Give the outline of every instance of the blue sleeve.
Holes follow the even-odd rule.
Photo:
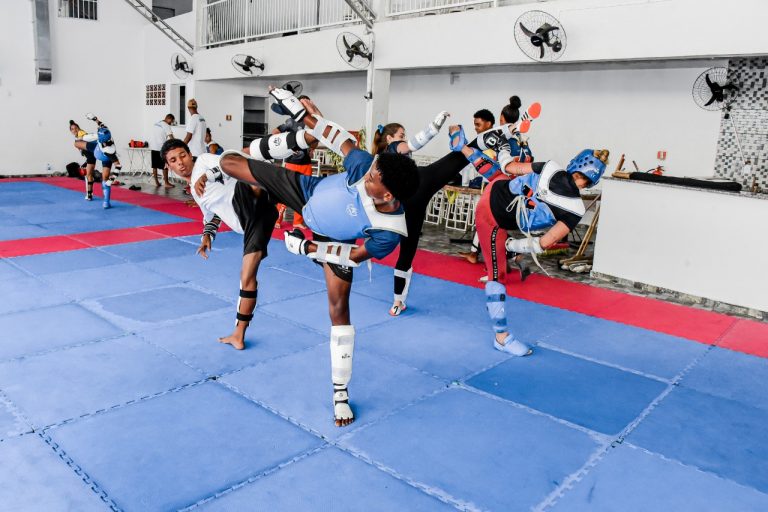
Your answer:
[[[369,254],[374,258],[380,259],[391,253],[397,246],[400,240],[400,235],[392,231],[380,230],[372,230],[367,233],[368,237],[364,242],[364,246]]]
[[[346,156],[344,160],[344,168],[347,173],[347,182],[351,184],[355,183],[363,177],[369,169],[374,157],[371,154],[357,148],[353,148]]]
[[[388,145],[385,151],[385,152],[392,153],[398,153],[398,147],[403,141],[394,141]]]

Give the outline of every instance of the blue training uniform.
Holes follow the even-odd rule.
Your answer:
[[[301,212],[308,227],[314,232],[340,242],[352,243],[359,238],[366,238],[364,245],[368,253],[375,258],[382,258],[392,252],[399,243],[401,235],[407,236],[404,211],[402,206],[392,213],[383,213],[376,210],[373,200],[364,191],[364,177],[370,168],[375,157],[359,149],[352,149],[344,159],[344,167],[346,172],[324,178],[300,175],[300,184],[306,203]]]

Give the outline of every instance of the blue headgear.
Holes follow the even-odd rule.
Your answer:
[[[384,128],[384,126],[380,124],[377,127],[377,132],[381,134],[383,134]]]
[[[98,128],[97,134],[98,138],[98,141],[103,144],[109,142],[112,138],[110,130],[107,127],[103,126]]]
[[[605,171],[607,165],[594,155],[595,151],[591,149],[585,149],[572,159],[568,165],[566,171],[570,174],[578,172],[586,176],[591,181],[590,187],[597,183]]]

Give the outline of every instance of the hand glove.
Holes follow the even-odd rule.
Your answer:
[[[299,229],[295,229],[292,231],[284,231],[284,240],[286,248],[290,253],[298,255],[307,255],[308,251],[309,241],[305,240],[304,234]]]
[[[269,93],[278,103],[295,121],[300,121],[306,116],[306,110],[302,103],[289,91],[284,89],[276,88],[270,91]]]
[[[511,237],[506,240],[505,245],[507,251],[519,254],[539,254],[543,252],[543,249],[540,244],[540,237],[516,239]]]

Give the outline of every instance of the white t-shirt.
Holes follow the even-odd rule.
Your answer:
[[[186,127],[186,132],[192,134],[192,136],[188,144],[190,151],[193,156],[198,156],[206,153],[205,137],[207,126],[204,118],[199,113],[193,115],[188,119]]]
[[[149,148],[154,151],[160,151],[163,144],[168,139],[168,135],[172,135],[172,130],[170,125],[163,120],[160,120],[152,126],[149,142]]]
[[[237,180],[221,172],[221,180],[208,180],[202,197],[198,196],[195,190],[194,185],[201,176],[205,174],[206,170],[213,170],[219,166],[220,156],[209,154],[202,154],[196,160],[191,177],[191,194],[203,213],[205,223],[209,221],[217,214],[226,225],[236,232],[242,234],[243,230],[236,214],[232,203]]]

